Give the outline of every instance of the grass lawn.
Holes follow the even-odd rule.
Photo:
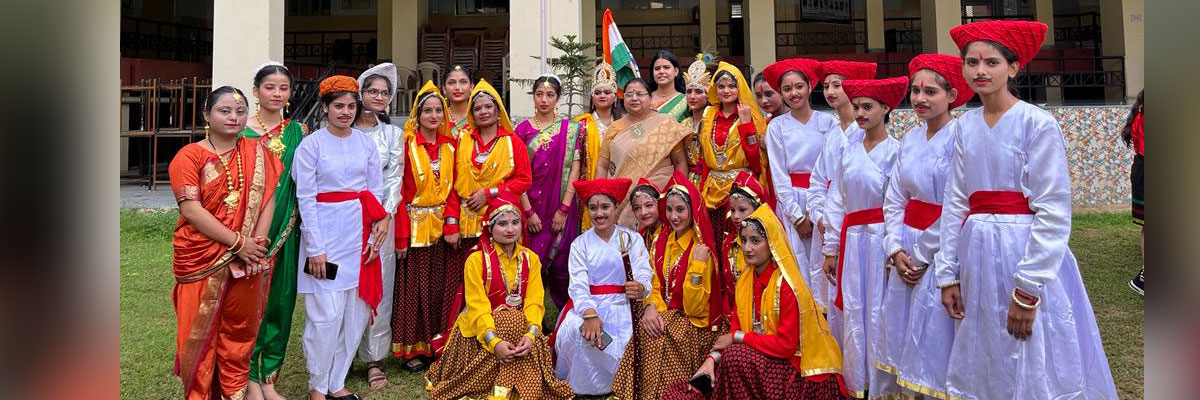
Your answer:
[[[121,210],[121,286],[120,290],[121,314],[121,398],[126,399],[161,399],[182,397],[182,388],[172,371],[175,343],[175,318],[170,298],[173,281],[171,273],[171,236],[177,216],[175,211],[143,211]],[[1126,282],[1141,264],[1138,246],[1138,228],[1130,223],[1128,213],[1089,213],[1075,215],[1071,245],[1077,259],[1099,321],[1101,333],[1120,397],[1126,399],[1143,398],[1143,300],[1127,287]],[[388,362],[383,365],[389,375],[390,385],[383,390],[373,391],[366,385],[363,364],[355,362],[348,377],[347,388],[369,399],[407,399],[426,398],[422,376],[401,371],[399,362]],[[280,391],[291,398],[305,399],[307,377],[300,343],[304,314],[302,300],[296,310],[287,357],[279,382]]]

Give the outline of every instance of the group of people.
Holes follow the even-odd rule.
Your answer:
[[[390,356],[424,376],[431,399],[489,398],[566,399],[579,394],[627,399],[1055,398],[1116,399],[1115,388],[1086,291],[1067,243],[1071,221],[1070,183],[1062,133],[1051,114],[1016,97],[1012,79],[1035,57],[1047,28],[1038,22],[990,21],[963,25],[950,30],[961,55],[923,54],[912,59],[906,76],[878,80],[874,63],[790,59],[773,63],[751,82],[734,66],[700,57],[684,71],[670,51],[652,57],[652,78],[618,82],[612,66],[602,63],[595,68],[589,112],[570,119],[555,113],[563,82],[548,74],[533,82],[534,116],[514,126],[496,89],[457,66],[419,90],[403,125],[392,124],[386,113],[396,91],[396,66],[379,64],[356,78],[334,75],[319,84],[326,126],[315,131],[284,117],[294,82],[285,66],[269,62],[254,72],[254,112],[247,96],[230,86],[215,89],[204,106],[208,138],[184,147],[171,163],[170,176],[181,214],[175,235],[174,300],[178,321],[176,370],[188,398],[280,398],[274,386],[286,350],[297,293],[305,295],[303,345],[311,399],[358,399],[344,384],[354,358],[364,361],[372,388],[388,384],[380,363]],[[890,113],[907,97],[922,123],[897,140],[885,131]],[[808,96],[819,85],[833,113],[815,111]],[[950,112],[976,95],[983,105],[954,118]]]

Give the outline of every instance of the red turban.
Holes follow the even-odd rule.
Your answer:
[[[860,62],[836,60],[831,60],[822,62],[821,66],[823,74],[827,76],[834,74],[842,75],[846,79],[871,79],[875,77],[877,65],[872,62]]]
[[[907,92],[908,82],[908,76],[898,77],[883,79],[847,80],[842,82],[842,87],[845,92],[848,99],[852,99],[860,97],[866,97],[874,99],[894,109],[901,103]]]
[[[780,93],[781,80],[783,75],[791,71],[796,71],[802,73],[806,78],[811,86],[820,85],[823,79],[821,62],[815,60],[803,58],[794,58],[776,62],[765,68],[762,72],[765,79],[773,90]]]
[[[1017,55],[1022,67],[1026,66],[1034,59],[1046,36],[1048,28],[1046,24],[1040,22],[1003,20],[995,20],[971,23],[955,27],[950,30],[950,35],[962,52],[970,43],[982,40],[989,40],[1000,44]]]
[[[954,109],[967,103],[975,94],[966,80],[962,72],[963,58],[944,54],[928,53],[919,55],[912,59],[908,67],[910,77],[922,69],[928,69],[942,76],[948,82],[950,87],[957,90],[957,99],[949,105],[949,109]]]
[[[619,178],[621,179],[596,179],[584,181],[574,181],[573,185],[579,194],[579,198],[582,202],[586,203],[593,195],[600,194],[608,195],[618,204],[622,202],[631,184],[631,179]]]

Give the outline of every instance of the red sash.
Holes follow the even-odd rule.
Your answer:
[[[362,249],[365,249],[372,230],[373,223],[386,217],[387,213],[372,192],[368,191],[359,192],[326,192],[317,194],[316,198],[317,202],[334,203],[355,200],[360,202],[362,209],[362,224],[363,228],[362,239]],[[372,324],[376,313],[376,308],[383,297],[381,262],[377,255],[371,262],[367,263],[368,253],[361,256],[358,290],[358,296],[370,307]]]
[[[915,199],[909,199],[905,208],[905,216],[903,222],[909,226],[919,230],[926,230],[939,219],[941,213],[942,205],[925,202]]]
[[[969,211],[967,215],[982,214],[1034,214],[1034,211],[1030,209],[1028,203],[1029,199],[1020,192],[1016,191],[975,191],[969,197]]]
[[[811,173],[807,172],[802,173],[789,173],[792,187],[799,188],[808,188],[810,185],[810,177]]]
[[[620,294],[625,294],[624,285],[590,285],[589,290],[591,295]],[[554,330],[549,337],[548,342],[551,349],[555,349],[554,344],[559,327],[563,321],[568,312],[573,309],[573,300],[568,299],[568,301],[560,311]]]
[[[857,211],[847,214],[844,218],[840,235],[840,239],[838,255],[837,280],[837,291],[834,303],[839,310],[843,309],[843,303],[842,299],[843,295],[842,284],[843,268],[845,257],[846,238],[848,229],[854,226],[884,222],[883,212],[882,208],[872,208]]]

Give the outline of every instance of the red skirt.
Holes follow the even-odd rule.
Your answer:
[[[744,344],[735,344],[726,349],[717,366],[717,379],[711,399],[717,400],[732,399],[843,399],[836,375],[825,375],[816,380],[803,377],[787,359],[770,357]],[[687,379],[673,383],[663,394],[662,399],[666,400],[691,399],[707,399],[701,393],[690,388]]]

